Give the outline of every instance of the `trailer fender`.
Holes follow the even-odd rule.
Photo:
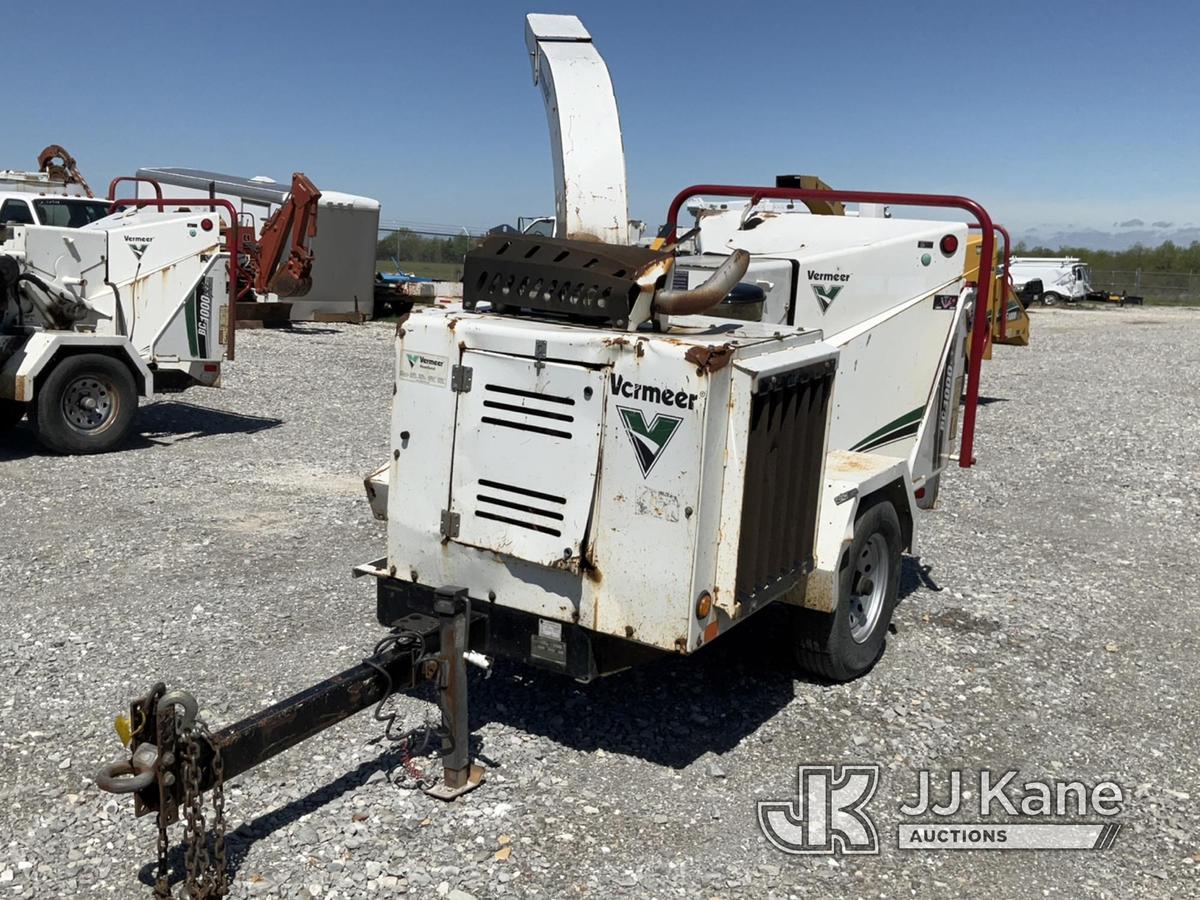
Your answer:
[[[23,402],[32,402],[35,396],[38,378],[64,356],[79,353],[100,353],[118,358],[128,366],[135,378],[140,396],[153,400],[153,373],[137,353],[128,339],[120,336],[107,336],[73,332],[46,332],[33,333],[20,349],[7,359],[0,371],[0,398]]]
[[[860,509],[881,495],[895,506],[904,534],[905,545],[911,551],[915,550],[915,508],[912,483],[904,460],[876,455],[846,451],[832,451],[827,454],[816,541],[814,570],[808,578],[800,605],[825,612],[833,612],[837,604],[837,588],[842,560],[854,537],[854,526]]]
[[[387,462],[377,468],[364,478],[364,484],[370,508],[375,519],[382,521],[387,521],[387,510],[391,463]]]

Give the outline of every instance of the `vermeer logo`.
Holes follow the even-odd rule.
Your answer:
[[[406,380],[430,384],[445,385],[447,382],[449,370],[447,357],[423,353],[405,351],[399,368],[398,376]]]
[[[133,254],[140,261],[149,244],[154,239],[151,237],[139,237],[126,235],[124,239]]]
[[[825,281],[834,283],[828,284],[820,284],[812,283],[810,286],[823,312],[832,304],[850,278],[850,274],[842,273],[821,272],[814,270],[807,270],[807,276],[810,282]]]
[[[647,476],[658,460],[683,420],[677,417],[659,413],[647,425],[643,412],[637,409],[617,406],[622,423],[634,449],[643,477]]]

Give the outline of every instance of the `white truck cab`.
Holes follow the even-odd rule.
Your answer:
[[[1084,299],[1091,290],[1089,266],[1077,257],[1050,258],[1044,257],[1012,257],[1010,271],[1014,289],[1019,293],[1029,280],[1041,280],[1043,287],[1038,299],[1045,305],[1050,306],[1062,302],[1076,302]]]
[[[109,215],[110,205],[106,200],[71,196],[47,192],[35,194],[21,191],[0,191],[0,226],[21,225],[43,225],[72,228],[82,227]]]

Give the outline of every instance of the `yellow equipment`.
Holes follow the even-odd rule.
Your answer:
[[[1008,272],[1008,255],[1009,243],[1007,233],[998,228],[1005,240],[996,242],[995,255],[991,269],[993,280],[989,293],[987,320],[990,326],[986,339],[983,359],[991,359],[992,343],[1020,346],[1029,346],[1030,322],[1025,309],[1014,291]],[[978,280],[982,236],[974,232],[968,238],[964,275],[968,282]],[[1003,316],[996,314],[1002,304],[1005,311]]]

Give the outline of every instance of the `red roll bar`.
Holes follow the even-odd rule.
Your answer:
[[[959,466],[968,469],[974,462],[973,448],[982,356],[987,329],[986,315],[991,277],[982,277],[983,260],[987,260],[990,274],[994,252],[994,224],[985,209],[975,201],[961,196],[858,191],[834,189],[809,189],[722,185],[693,185],[682,190],[671,202],[667,217],[668,245],[675,242],[678,215],[685,202],[695,196],[747,197],[752,205],[766,198],[784,199],[837,201],[908,206],[958,208],[970,213],[976,220],[982,232],[980,276],[977,283],[976,313],[973,320],[962,438],[960,445]]]
[[[1011,272],[1011,239],[1008,231],[1005,226],[993,222],[993,229],[1003,237],[1003,258],[1005,295],[1001,298],[999,314],[1000,335],[1002,339],[1007,337],[1007,292],[1012,287]],[[972,223],[968,227],[976,231],[981,227],[978,223]]]
[[[153,179],[149,178],[134,176],[120,176],[115,178],[110,182],[107,197],[108,201],[114,201],[116,197],[116,188],[118,184],[125,182],[147,183],[153,186],[158,201],[163,201],[163,195],[162,188],[159,182]]]
[[[239,237],[238,212],[230,201],[223,199],[200,197],[182,199],[163,198],[159,187],[157,198],[110,199],[112,212],[121,207],[156,205],[161,212],[166,205],[186,207],[193,210],[197,206],[220,206],[225,208],[231,216],[230,224],[225,233],[227,249],[229,255],[228,328],[226,351],[227,359],[232,361],[235,356],[235,339],[237,315],[236,305],[238,293],[238,262]],[[109,193],[119,180],[150,180],[124,177],[113,180]]]

